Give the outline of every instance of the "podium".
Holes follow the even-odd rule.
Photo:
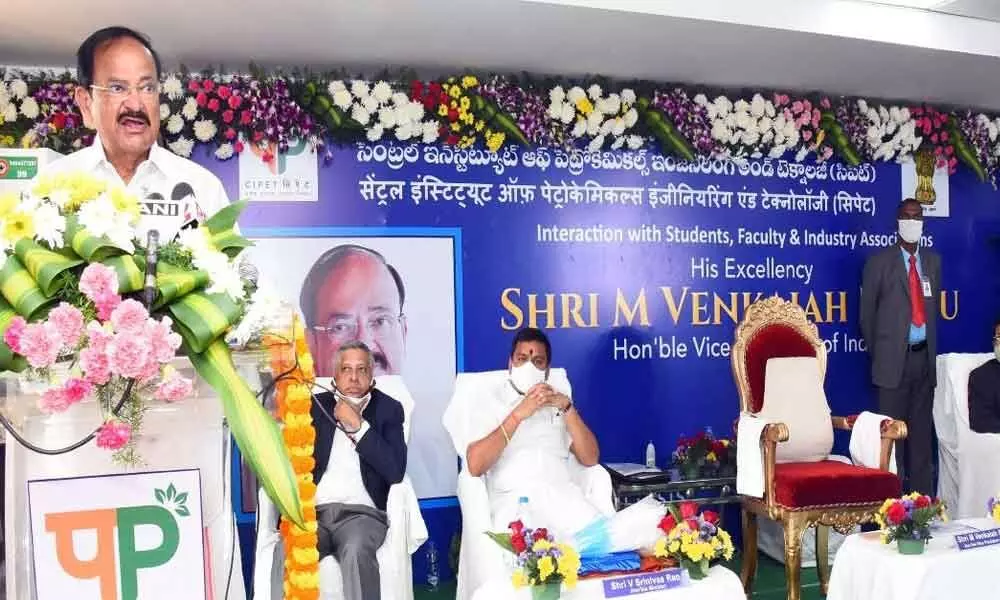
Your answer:
[[[54,456],[38,454],[6,435],[4,540],[6,559],[6,599],[11,600],[41,600],[36,591],[32,539],[46,532],[32,531],[29,512],[28,481],[193,469],[200,474],[206,598],[220,600],[246,600],[238,538],[231,498],[231,437],[226,425],[220,402],[211,387],[200,379],[188,359],[178,357],[172,365],[195,383],[193,395],[177,403],[148,402],[136,448],[144,464],[137,467],[116,465],[112,460],[112,452],[98,447],[93,441],[70,453]],[[84,401],[59,414],[45,414],[38,410],[39,393],[44,387],[9,374],[2,381],[6,389],[0,401],[5,414],[28,441],[43,448],[60,448],[79,441],[103,422],[96,400]],[[237,368],[252,390],[260,390],[261,373],[268,370],[266,353],[245,352],[232,355]],[[87,485],[106,485],[105,480],[97,478]]]

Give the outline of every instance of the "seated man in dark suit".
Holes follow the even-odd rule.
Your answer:
[[[352,341],[341,346],[337,352],[334,375],[335,391],[322,393],[314,398],[312,413],[316,434],[314,449],[315,464],[313,478],[317,485],[316,500],[318,527],[318,549],[321,559],[330,555],[335,557],[341,569],[345,599],[350,600],[380,600],[380,576],[376,553],[383,543],[388,529],[386,510],[389,488],[403,479],[406,468],[407,449],[404,439],[404,410],[398,401],[374,388],[372,351],[361,341]],[[284,597],[279,592],[271,598]]]
[[[1000,319],[998,319],[994,328],[993,346],[995,357],[972,371],[969,378],[968,395],[969,421],[971,429],[978,433],[1000,433]]]

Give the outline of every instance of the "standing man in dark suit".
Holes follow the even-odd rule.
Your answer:
[[[970,428],[977,433],[1000,433],[1000,318],[994,324],[993,343],[994,358],[987,361],[972,371],[968,381],[968,403]]]
[[[933,393],[936,382],[936,359],[937,319],[941,286],[941,260],[939,255],[920,245],[923,228],[923,212],[921,204],[911,198],[901,202],[897,211],[899,243],[870,256],[864,267],[861,297],[861,329],[871,361],[871,378],[878,391],[878,410],[884,415],[905,421],[908,427],[908,438],[896,445],[897,464],[907,489],[934,496],[933,451],[934,429],[932,415]]]
[[[342,344],[336,353],[334,374],[335,390],[315,396],[311,412],[315,430],[313,479],[317,484],[316,499],[318,530],[318,550],[321,558],[331,555],[335,557],[341,569],[346,600],[380,600],[380,576],[376,553],[384,542],[388,527],[386,507],[390,487],[404,478],[407,450],[404,439],[404,410],[398,401],[374,388],[374,360],[371,350],[361,340]],[[272,594],[272,600],[283,598],[282,593]]]

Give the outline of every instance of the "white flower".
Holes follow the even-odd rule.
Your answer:
[[[994,122],[990,122],[988,127],[989,131],[989,138],[991,142],[996,142],[1000,129]]]
[[[758,119],[762,117],[765,113],[765,99],[758,93],[753,96],[749,109],[752,116]]]
[[[875,125],[871,125],[867,130],[866,135],[869,140],[880,141],[882,137],[882,133],[881,128]]]
[[[561,86],[557,86],[550,90],[549,94],[550,104],[561,104],[567,95]]]
[[[757,124],[757,128],[762,132],[767,132],[772,129],[773,125],[772,119],[766,116],[760,118]]]
[[[588,150],[592,152],[599,151],[603,146],[605,138],[602,134],[598,136],[594,137],[588,145]]]
[[[431,143],[437,140],[439,135],[439,126],[437,122],[433,121],[425,121],[422,126],[423,143]]]
[[[233,266],[229,265],[224,269],[220,269],[210,272],[211,285],[206,290],[207,293],[224,293],[237,302],[242,301],[244,294],[243,282],[237,269]]]
[[[624,122],[626,127],[629,128],[634,127],[638,119],[638,114],[636,108],[631,108],[624,114]]]
[[[35,119],[39,113],[39,107],[35,98],[24,98],[20,108],[20,112],[29,119]]]
[[[600,86],[595,83],[588,88],[587,93],[590,98],[595,101],[602,97],[602,90]]]
[[[202,119],[194,123],[194,127],[193,128],[195,136],[200,142],[208,142],[214,138],[218,130],[214,122],[206,119]]]
[[[888,110],[884,106],[880,105],[878,111],[879,109],[879,117],[882,122],[886,121],[890,119],[890,114]]]
[[[232,143],[226,142],[218,147],[214,153],[216,157],[221,160],[225,160],[231,158],[234,153],[234,148]]]
[[[11,123],[17,120],[18,113],[17,108],[13,103],[6,105],[3,111],[2,115],[5,122]]]
[[[786,138],[792,138],[793,135],[797,136],[797,130],[794,121],[786,121],[784,127],[783,132]]]
[[[51,192],[48,197],[49,201],[59,208],[62,209],[68,204],[71,198],[71,195],[69,191],[65,189],[58,189]]]
[[[409,104],[404,105],[407,119],[416,123],[422,120],[425,114],[425,108],[421,102],[413,101],[409,101]]]
[[[398,125],[395,130],[395,134],[397,138],[402,141],[410,139],[413,135],[413,128],[412,124],[408,122],[405,122]]]
[[[629,106],[635,104],[636,100],[636,93],[630,88],[624,88],[621,93],[621,101],[624,105]]]
[[[569,90],[567,94],[567,97],[570,103],[575,104],[586,97],[586,94],[582,88],[578,86],[575,86]]]
[[[562,111],[563,109],[564,103],[560,102],[553,102],[549,105],[547,113],[550,119],[555,120],[561,120]]]
[[[783,130],[779,130],[775,128],[774,138],[773,140],[776,145],[783,145],[785,141],[785,136]]]
[[[60,213],[56,205],[51,203],[44,203],[34,211],[34,216],[35,238],[48,244],[50,248],[61,248],[63,245],[63,235],[66,225],[66,220]]]
[[[401,92],[397,92],[392,95],[392,103],[397,107],[404,107],[410,104],[410,99],[405,93]]]
[[[597,136],[603,123],[603,117],[599,113],[593,112],[587,117],[587,133],[591,136]]]
[[[774,104],[770,101],[766,101],[765,106],[765,115],[770,118],[774,118],[776,114],[776,108]]]
[[[352,95],[360,99],[368,98],[370,91],[368,83],[362,80],[353,80],[350,89]]]
[[[332,97],[339,91],[348,89],[342,80],[333,80],[328,85],[328,94]]]
[[[385,108],[380,110],[378,115],[381,126],[385,129],[390,129],[396,126],[396,121],[394,110]]]
[[[587,131],[588,123],[586,119],[580,118],[575,123],[571,133],[572,137],[578,138],[583,136]]]
[[[754,129],[750,129],[743,133],[742,138],[744,143],[751,146],[757,144],[760,138],[759,132]]]
[[[367,130],[366,137],[370,142],[375,142],[381,139],[383,132],[383,128],[381,124],[375,123],[372,127]]]
[[[358,122],[360,125],[366,126],[369,122],[370,118],[370,114],[364,107],[360,105],[355,105],[351,113],[351,118]]]
[[[168,148],[176,154],[182,157],[189,157],[192,151],[194,142],[190,139],[183,136],[168,144]]]
[[[82,205],[78,212],[78,222],[88,233],[96,237],[104,236],[110,231],[114,224],[116,210],[110,196],[103,192],[100,196]]]
[[[179,133],[183,129],[184,125],[184,121],[180,114],[173,114],[168,118],[166,122],[166,126],[168,133],[175,134]]]
[[[742,142],[743,138],[743,132],[739,131],[734,131],[729,139],[729,143],[734,145],[738,145]]]
[[[616,94],[610,94],[605,101],[606,106],[606,110],[601,111],[607,114],[617,114],[622,106],[621,98]]]
[[[161,103],[159,112],[161,120],[167,120],[170,115],[170,109],[169,105],[165,103]]]
[[[809,151],[808,147],[804,147],[800,148],[795,157],[796,162],[803,162],[807,155]]]
[[[637,150],[642,147],[644,139],[638,135],[628,135],[627,138],[627,143],[628,147],[632,150]]]
[[[910,113],[908,108],[902,107],[899,112],[900,112],[900,118],[901,122],[906,122],[910,120]]]
[[[613,142],[611,146],[611,150],[618,150],[624,145],[625,141],[625,137],[616,137]]]
[[[569,103],[563,104],[562,111],[560,117],[561,123],[568,124],[572,122],[576,115],[576,111],[574,106]]]
[[[705,94],[699,92],[694,98],[694,102],[699,105],[704,106],[708,106],[710,103],[707,98]]]
[[[718,96],[714,102],[716,109],[720,116],[730,112],[733,106],[730,100],[724,96]]]
[[[889,111],[889,115],[892,121],[896,123],[901,123],[901,112],[897,106],[893,106]]]
[[[335,105],[342,110],[347,110],[350,108],[352,101],[352,95],[345,89],[341,89],[332,94],[332,98]]]
[[[761,142],[764,144],[769,144],[775,137],[774,130],[765,130],[761,138]]]
[[[286,308],[278,295],[273,293],[263,286],[259,286],[250,299],[245,315],[236,327],[227,334],[226,341],[237,346],[242,347],[263,333],[268,323],[276,322],[283,317]]]
[[[723,120],[726,126],[730,128],[734,128],[738,125],[736,124],[737,120],[735,113],[728,113]]]
[[[181,230],[177,235],[179,244],[188,251],[195,257],[214,251],[207,236],[207,229],[199,227],[197,228],[190,228]]]
[[[867,118],[871,121],[878,124],[881,122],[878,113],[875,108],[870,108],[867,113]]]
[[[412,124],[413,120],[409,118],[408,110],[406,106],[398,106],[392,109],[394,119],[397,127],[399,127],[405,124]]]
[[[742,129],[747,129],[751,125],[752,121],[750,115],[747,111],[739,111],[735,113],[735,120],[736,126]]]
[[[739,99],[734,103],[733,107],[734,111],[739,112],[749,112],[750,108],[750,104],[743,99]]]
[[[626,124],[624,118],[618,117],[612,121],[613,125],[612,132],[615,136],[622,136],[626,129]]]
[[[181,111],[181,113],[185,119],[189,121],[193,121],[197,117],[198,111],[198,106],[196,101],[194,97],[189,97],[186,101],[184,106]]]
[[[162,88],[165,95],[171,100],[177,100],[183,97],[184,93],[183,85],[179,78],[173,75],[171,75],[164,80]]]
[[[787,135],[786,138],[787,138],[786,143],[788,146],[792,147],[797,145],[800,139],[800,135],[798,129],[793,129],[790,135]]]
[[[787,148],[783,145],[779,144],[774,146],[768,154],[772,158],[780,158],[785,152]]]
[[[374,114],[378,111],[379,107],[378,101],[372,96],[367,96],[362,99],[361,102],[362,107],[369,113]]]
[[[728,143],[731,136],[729,130],[723,121],[715,121],[712,127],[711,134],[713,138],[723,143]]]
[[[611,134],[613,129],[615,125],[614,119],[609,119],[604,121],[603,121],[599,129],[600,135],[605,135]]]
[[[372,94],[377,101],[381,104],[387,103],[391,98],[393,93],[390,85],[384,81],[378,81],[372,89]]]
[[[15,79],[10,84],[10,93],[14,99],[21,99],[26,97],[28,93],[28,87],[26,83],[23,79]]]
[[[868,107],[867,102],[863,99],[858,99],[857,104],[859,111],[863,113],[868,113]]]

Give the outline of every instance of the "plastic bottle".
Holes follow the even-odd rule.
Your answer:
[[[427,583],[431,590],[437,591],[440,579],[439,573],[438,554],[436,547],[433,541],[429,540],[426,554],[427,562]]]
[[[645,452],[645,463],[647,468],[654,469],[656,468],[656,454],[655,447],[651,439],[647,444]]]
[[[518,501],[518,506],[515,520],[519,520],[524,526],[529,527],[534,525],[530,522],[529,505],[529,498],[526,496],[521,496]]]

